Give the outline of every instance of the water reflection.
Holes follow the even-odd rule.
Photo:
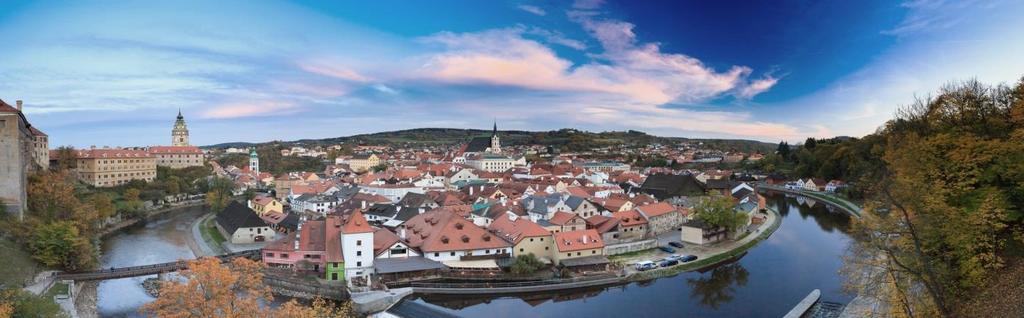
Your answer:
[[[710,269],[710,273],[697,278],[689,278],[685,281],[691,286],[690,297],[697,300],[702,305],[714,309],[718,309],[720,305],[732,301],[736,292],[736,288],[746,286],[748,278],[750,274],[740,263],[734,262],[732,263],[719,265]]]
[[[579,316],[668,317],[781,317],[813,289],[822,289],[822,299],[839,302],[847,302],[853,297],[842,293],[842,282],[837,272],[841,265],[841,256],[848,243],[847,230],[850,220],[846,214],[830,210],[819,202],[813,207],[779,193],[767,193],[769,207],[775,208],[783,217],[782,225],[770,238],[739,258],[695,272],[682,273],[675,276],[611,287],[522,295],[463,296],[415,296],[408,299],[463,317],[575,317]]]

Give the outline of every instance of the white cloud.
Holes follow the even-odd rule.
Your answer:
[[[748,84],[740,88],[737,92],[737,96],[744,99],[750,99],[759,94],[764,92],[768,90],[775,85],[778,81],[778,79],[771,76],[766,76],[762,78],[752,81]]]
[[[545,10],[537,6],[532,5],[528,5],[522,4],[524,5],[518,5],[517,8],[523,11],[525,11],[532,14],[540,16],[544,16],[548,13]]]

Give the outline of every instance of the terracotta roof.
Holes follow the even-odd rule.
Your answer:
[[[511,247],[509,243],[467,220],[445,209],[436,209],[416,216],[404,223],[407,231],[407,240],[411,247],[415,247],[426,253],[433,252],[474,250]]]
[[[253,199],[254,203],[258,205],[265,206],[277,200],[273,199],[275,198],[263,196],[258,196]]]
[[[48,135],[44,133],[33,126],[28,127],[34,136],[46,136]]]
[[[184,153],[201,154],[202,150],[195,146],[152,146],[147,149],[151,153]]]
[[[153,155],[143,150],[115,149],[87,149],[85,150],[76,150],[77,158],[85,159],[94,158],[106,159],[127,158],[152,158]]]
[[[346,234],[367,233],[373,232],[373,228],[369,225],[362,212],[358,210],[356,210],[346,218],[342,232]]]
[[[597,230],[598,233],[603,234],[608,232],[613,229],[620,224],[620,220],[616,218],[599,215],[595,215],[586,219],[589,227]]]
[[[17,113],[19,112],[16,107],[12,106],[8,104],[2,100],[0,100],[0,113]]]
[[[374,256],[379,255],[388,249],[395,244],[401,241],[400,237],[396,234],[387,229],[383,228],[379,228],[374,231],[373,235]]]
[[[674,206],[665,202],[660,202],[658,203],[652,204],[636,207],[635,209],[644,214],[646,217],[651,218],[663,215],[672,212],[678,211],[678,209]]]
[[[519,243],[524,238],[529,237],[550,236],[551,234],[548,230],[524,217],[515,217],[514,221],[511,216],[496,217],[487,229],[498,236],[515,244]]]
[[[580,218],[576,214],[565,212],[559,211],[554,213],[554,215],[548,220],[551,224],[560,225],[565,225],[571,221],[575,218]]]
[[[344,262],[344,257],[342,252],[341,239],[341,233],[343,230],[341,217],[332,215],[327,217],[325,220],[325,254],[325,262]],[[363,220],[363,224],[365,225],[365,220]]]
[[[626,227],[647,224],[648,222],[647,218],[645,217],[635,209],[631,210],[623,211],[613,213],[613,218],[620,220],[620,224]]]
[[[583,230],[562,232],[553,234],[556,247],[559,252],[567,252],[590,249],[603,248],[604,244],[598,232],[594,229],[589,229]]]

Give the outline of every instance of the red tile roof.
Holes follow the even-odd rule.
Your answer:
[[[623,211],[613,213],[613,218],[620,220],[620,224],[625,227],[635,226],[647,224],[648,222],[647,218],[645,217],[635,209],[631,210]]]
[[[413,217],[405,223],[407,240],[411,247],[416,247],[425,253],[436,252],[473,250],[511,247],[511,244],[467,220],[449,211],[442,209],[436,209]]]
[[[366,233],[370,233],[374,231],[372,227],[369,225],[362,212],[356,209],[352,214],[348,215],[347,220],[345,220],[344,226],[342,230],[343,233],[347,234]]]
[[[496,235],[517,245],[523,238],[531,237],[550,236],[551,234],[548,230],[524,217],[517,217],[513,221],[511,216],[504,215],[497,218],[489,225],[488,230]]]
[[[594,229],[589,229],[585,230],[582,230],[554,233],[554,239],[556,247],[559,252],[567,252],[599,248],[603,248],[604,244],[598,232]]]
[[[660,202],[658,203],[641,206],[635,208],[645,215],[649,218],[660,216],[672,212],[678,212],[679,210],[674,206],[666,202]]]
[[[76,154],[78,158],[83,159],[96,158],[105,159],[128,158],[152,158],[153,155],[143,150],[115,149],[87,149],[83,150],[76,150]]]
[[[567,224],[574,219],[578,218],[582,219],[577,214],[559,211],[554,213],[554,215],[548,220],[551,224],[558,225],[562,226]]]
[[[373,236],[374,240],[373,244],[374,248],[374,254],[375,256],[379,255],[388,249],[395,244],[401,241],[400,237],[396,234],[387,229],[383,228],[379,228],[374,231]]]
[[[202,150],[195,146],[152,146],[147,149],[151,153],[165,153],[178,154],[183,153],[198,154],[202,154]]]

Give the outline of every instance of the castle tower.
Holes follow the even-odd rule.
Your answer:
[[[172,146],[189,146],[189,133],[186,124],[182,115],[180,109],[179,110],[176,121],[172,130]]]
[[[250,152],[249,167],[250,171],[252,171],[257,177],[259,174],[259,161],[255,146],[253,147]]]
[[[494,126],[491,138],[491,144],[489,150],[493,153],[499,153],[501,152],[500,147],[500,141],[497,132],[496,120],[495,119]]]

